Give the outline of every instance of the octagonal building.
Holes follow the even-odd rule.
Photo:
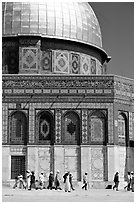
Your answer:
[[[67,170],[73,174],[73,181],[75,185],[82,182],[82,177],[85,172],[88,172],[89,184],[90,188],[104,188],[113,182],[113,176],[116,171],[120,171],[120,176],[121,184],[123,185],[128,171],[134,170],[134,160],[133,107],[133,80],[122,77],[107,74],[107,64],[111,58],[102,47],[102,36],[100,26],[96,16],[89,3],[85,2],[42,2],[37,3],[15,2],[2,2],[2,92],[2,123],[3,121],[2,129],[2,157],[3,183],[8,183],[12,185],[16,176],[21,173],[26,179],[26,170],[29,169],[35,172],[36,179],[41,172],[44,172],[45,183],[45,187],[47,187],[49,172],[53,171],[54,175],[59,169],[61,178]]]

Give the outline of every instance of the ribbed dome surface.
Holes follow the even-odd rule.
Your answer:
[[[90,5],[86,2],[58,2],[56,1],[52,2],[46,2],[32,3],[20,2],[22,3],[16,2],[2,2],[2,17],[3,27],[2,31],[4,36],[28,35],[33,35],[52,38],[56,38],[69,40],[76,41],[92,45],[98,47],[102,48],[102,40],[100,28],[98,21]]]

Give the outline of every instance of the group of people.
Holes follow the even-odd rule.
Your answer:
[[[19,184],[19,188],[22,188],[30,190],[32,189],[30,188],[41,189],[41,190],[46,187],[45,186],[44,175],[42,171],[40,175],[39,176],[39,180],[36,180],[35,177],[34,172],[29,170],[27,170],[26,173],[26,183],[24,180],[22,175],[21,174],[19,175],[15,179],[15,183],[13,187],[14,188],[16,188]],[[52,171],[50,172],[48,181],[49,181],[47,188],[48,189],[53,190],[51,189],[59,190],[57,189],[62,190],[61,186],[61,182],[60,173],[58,169],[55,176],[55,179]],[[68,171],[63,176],[64,188],[65,192],[71,192],[72,189],[74,192],[75,188],[73,187],[72,178],[73,178],[72,174]],[[127,177],[127,185],[123,188],[126,189],[127,189],[127,191],[133,190],[131,191],[134,192],[134,172],[128,172]],[[118,191],[119,183],[119,172],[116,172],[114,176],[114,180],[113,191],[115,188],[117,192]],[[87,190],[88,180],[87,175],[88,175],[86,171],[85,174],[83,176],[83,184],[82,189],[83,189]]]
[[[134,192],[134,172],[132,171],[133,172],[128,172],[127,177],[127,185],[123,188],[126,189],[127,189],[127,191],[133,190],[131,191]],[[115,188],[117,192],[118,191],[119,183],[119,172],[116,172],[114,176],[114,181],[115,185],[113,187],[113,191]]]
[[[24,188],[25,189],[31,190],[31,188],[39,189],[43,189],[44,187],[44,178],[43,171],[39,176],[39,180],[35,180],[35,176],[33,170],[32,172],[29,170],[27,170],[26,173],[26,182],[23,178],[23,175],[19,174],[16,178],[15,176],[15,183],[13,187],[14,188],[19,187],[20,189]]]
[[[35,179],[35,176],[33,171],[27,170],[26,173],[26,182],[23,178],[23,175],[19,174],[15,179],[15,183],[13,187],[14,188],[19,187],[20,189],[24,188],[25,189],[31,190],[33,188],[37,189],[41,189],[45,188],[45,184],[44,175],[42,171],[40,175],[39,176],[39,180]],[[48,181],[49,181],[47,188],[48,189],[53,190],[51,189],[59,190],[57,189],[62,190],[61,186],[61,182],[60,173],[58,169],[55,176],[55,179],[52,171],[50,172]],[[70,172],[66,172],[63,177],[65,186],[65,192],[69,192],[72,190],[70,189],[75,190],[72,183],[72,177],[73,177],[71,173]]]
[[[131,191],[134,192],[134,172],[132,171],[130,172],[128,172],[127,177],[127,185],[123,188],[126,189],[127,189],[127,191],[133,190]]]

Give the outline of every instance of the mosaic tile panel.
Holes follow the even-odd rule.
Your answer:
[[[87,129],[87,125],[88,121],[87,123],[88,119],[88,115],[87,110],[82,110],[82,143],[85,144],[88,142],[88,136]]]
[[[72,53],[71,54],[71,66],[70,73],[73,74],[79,74],[80,64],[80,58],[78,54]]]
[[[91,173],[92,179],[93,181],[98,180],[99,180],[103,181],[104,179],[104,155],[105,151],[104,151],[103,147],[99,147],[101,148],[93,148],[91,149],[90,162]]]
[[[91,74],[96,74],[96,60],[91,58]]]
[[[38,68],[38,49],[36,48],[22,48],[22,69],[31,70],[37,70]]]
[[[125,144],[126,142],[126,123],[124,115],[123,116],[121,112],[118,112],[118,142],[121,143]]]
[[[76,142],[76,144],[79,140],[80,134],[79,128],[80,130],[79,124],[80,124],[78,116],[75,112],[67,112],[65,116],[64,115],[64,120],[62,121],[63,127],[63,134],[64,136],[63,141],[68,144],[72,144]]]
[[[103,142],[105,138],[104,139],[105,133],[105,121],[104,117],[101,112],[97,111],[91,114],[89,114],[88,121],[88,133],[90,138],[88,139],[92,142]]]
[[[41,70],[47,72],[51,72],[52,70],[52,52],[48,50],[44,51],[42,51],[41,62]]]
[[[129,140],[134,140],[134,113],[130,112],[129,113]]]
[[[35,108],[33,104],[31,103],[30,102],[29,115],[29,141],[30,143],[34,143],[35,142],[34,138],[35,132]]]
[[[54,54],[54,58],[53,62],[54,72],[59,73],[69,73],[69,53],[67,52],[59,51],[55,51],[53,52]]]
[[[56,135],[55,142],[57,143],[61,143],[61,111],[60,110],[56,110],[56,116],[55,114],[56,118],[55,116],[55,121],[56,133],[55,131]]]
[[[97,59],[96,64],[96,73],[97,75],[101,75],[101,65],[99,61]]]
[[[6,103],[3,103],[2,112],[2,141],[3,143],[7,143],[8,141],[7,142],[8,131],[8,127],[7,129],[8,125],[8,107]]]
[[[90,57],[86,55],[81,55],[81,65],[80,70],[81,68],[81,74],[85,74],[86,75],[90,74]]]

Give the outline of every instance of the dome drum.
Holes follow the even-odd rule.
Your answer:
[[[50,73],[57,74],[84,74],[82,75],[106,74],[106,70],[103,68],[101,55],[99,54],[95,48],[90,49],[90,45],[86,50],[83,45],[78,43],[65,40],[53,39],[48,38],[30,37],[21,36],[19,37],[9,37],[3,38],[3,74],[52,74]]]

